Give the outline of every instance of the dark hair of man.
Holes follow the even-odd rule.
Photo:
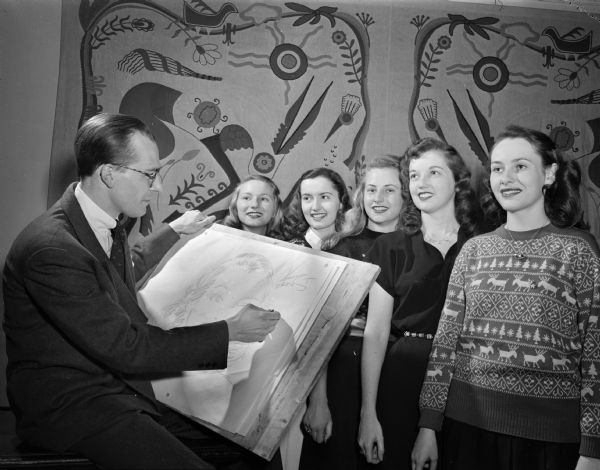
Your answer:
[[[573,227],[586,228],[590,227],[583,221],[583,211],[579,191],[581,180],[581,170],[576,161],[565,161],[552,139],[543,132],[515,125],[509,125],[496,139],[494,147],[500,142],[508,138],[520,138],[526,140],[534,149],[537,154],[541,157],[543,166],[547,168],[554,164],[558,165],[554,182],[549,185],[545,185],[543,190],[545,214],[556,227]],[[487,219],[493,219],[504,222],[507,215],[495,198],[490,188],[488,175],[486,182],[488,193],[482,197],[482,206]]]
[[[344,220],[344,213],[349,207],[349,195],[344,181],[338,173],[328,168],[321,167],[309,170],[303,173],[293,186],[288,197],[289,202],[284,209],[284,215],[281,226],[282,235],[287,239],[302,237],[307,231],[309,226],[302,211],[301,183],[306,180],[321,177],[328,179],[333,185],[336,190],[341,204],[335,222],[335,227],[336,231],[341,230]]]
[[[407,148],[401,162],[402,174],[401,172],[402,182],[401,188],[403,201],[403,207],[400,215],[401,229],[407,233],[413,234],[419,231],[422,225],[421,212],[415,205],[410,194],[409,183],[409,167],[411,161],[419,158],[428,151],[436,151],[444,157],[453,175],[455,183],[455,217],[461,228],[468,237],[480,233],[480,210],[475,193],[471,185],[471,173],[463,160],[454,147],[442,141],[432,138],[423,138]]]
[[[79,129],[76,134],[74,146],[79,178],[91,176],[98,167],[104,164],[125,164],[131,161],[132,157],[130,142],[131,136],[138,132],[155,142],[155,140],[148,127],[136,117],[118,114],[100,113],[88,119]]]

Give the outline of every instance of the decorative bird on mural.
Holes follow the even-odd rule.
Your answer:
[[[195,0],[194,4],[198,6],[198,10],[194,9],[191,5],[184,1],[184,22],[189,25],[207,27],[219,27],[231,13],[238,13],[236,6],[229,2],[222,4],[217,12],[200,0]]]
[[[590,31],[584,36],[582,36],[584,28],[580,27],[576,27],[564,35],[560,35],[554,26],[548,26],[543,30],[542,35],[550,38],[554,45],[557,51],[565,53],[580,54],[590,53],[592,40],[592,31]]]

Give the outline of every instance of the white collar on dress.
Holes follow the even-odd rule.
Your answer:
[[[322,240],[318,234],[317,234],[310,226],[305,235],[305,238],[308,243],[312,248],[320,250],[322,244]]]

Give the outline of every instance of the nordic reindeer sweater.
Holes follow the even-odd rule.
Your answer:
[[[418,426],[439,430],[444,416],[491,431],[524,438],[554,442],[580,442],[580,454],[600,459],[600,331],[598,323],[600,312],[600,266],[598,245],[591,234],[577,229],[565,229],[549,225],[539,230],[509,233],[504,227],[467,241],[456,260],[449,284],[444,308],[433,344],[420,399],[421,418]]]

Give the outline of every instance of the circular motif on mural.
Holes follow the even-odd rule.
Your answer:
[[[308,60],[306,55],[301,48],[295,45],[287,43],[283,43],[275,47],[272,52],[269,60],[272,71],[278,77],[284,80],[293,80],[299,78],[306,72],[308,64]]]
[[[554,141],[556,146],[559,151],[571,150],[573,146],[575,141],[575,137],[573,131],[565,126],[559,126],[552,129],[550,133],[550,138]]]
[[[253,161],[253,165],[256,171],[260,173],[265,174],[270,172],[274,169],[275,165],[275,158],[267,152],[261,152],[255,156]]]
[[[353,121],[353,115],[349,112],[344,112],[340,114],[338,119],[342,125],[350,125]]]
[[[433,118],[430,118],[425,121],[425,127],[428,131],[432,132],[436,132],[439,128],[439,123],[437,119]]]
[[[200,128],[212,128],[216,126],[220,121],[221,117],[221,111],[217,104],[213,102],[207,101],[201,101],[195,108],[193,114],[194,119]]]
[[[495,57],[488,56],[481,59],[476,63],[473,69],[473,77],[476,84],[481,90],[493,93],[502,90],[508,82],[509,76],[509,72],[507,67],[503,61]]]

